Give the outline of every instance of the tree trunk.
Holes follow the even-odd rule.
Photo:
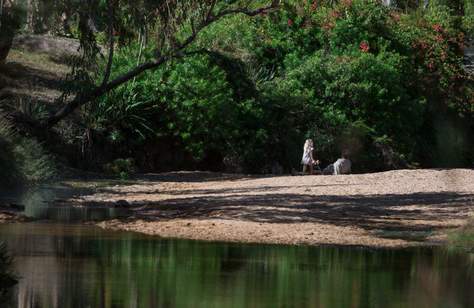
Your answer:
[[[7,3],[11,5],[5,5],[4,1],[1,1],[2,8],[1,6],[0,22],[0,64],[4,63],[7,57],[12,46],[15,31],[15,27],[12,23],[12,14],[12,10],[11,3]]]
[[[11,31],[5,31],[3,26],[0,30],[0,64],[4,63],[7,57],[12,46],[14,35],[15,34]]]
[[[30,33],[36,33],[38,29],[37,28],[37,20],[39,12],[39,5],[38,0],[28,0],[27,3],[27,13],[26,26],[26,30]]]
[[[28,0],[27,3],[27,12],[26,25],[26,29],[29,33],[33,33],[34,31],[34,23],[35,25],[34,18],[35,13],[34,6],[34,0]]]

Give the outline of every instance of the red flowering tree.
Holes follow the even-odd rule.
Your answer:
[[[369,52],[370,48],[369,44],[365,41],[362,41],[359,46],[360,50],[363,52]]]

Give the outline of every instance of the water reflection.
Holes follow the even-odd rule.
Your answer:
[[[474,307],[474,273],[472,258],[467,254],[448,254],[441,250],[423,249],[401,250],[370,250],[351,248],[324,248],[225,244],[175,240],[163,240],[131,233],[105,231],[88,226],[30,223],[0,226],[0,240],[7,240],[16,260],[16,267],[21,279],[16,291],[16,307],[276,307]]]
[[[79,189],[59,184],[54,185],[40,186],[30,188],[10,191],[0,193],[0,202],[7,203],[13,203],[25,206],[24,215],[30,218],[42,220],[48,220],[64,222],[71,222],[95,220],[103,220],[126,216],[130,213],[125,208],[103,207],[76,207],[71,204],[64,203],[60,205],[54,201],[58,200],[62,200],[89,194],[94,191],[90,189]]]
[[[12,259],[8,253],[7,246],[2,242],[0,242],[0,302],[4,305],[11,305],[12,299],[12,288],[17,282],[12,271]]]

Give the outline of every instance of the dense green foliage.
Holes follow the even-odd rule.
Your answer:
[[[462,68],[463,51],[474,28],[474,5],[468,0],[432,0],[424,10],[418,1],[393,1],[394,7],[388,8],[373,0],[313,1],[287,0],[278,11],[250,18],[242,15],[233,15],[218,21],[200,32],[195,42],[182,51],[191,54],[140,75],[83,108],[81,116],[58,128],[69,148],[77,148],[69,159],[75,167],[93,167],[126,177],[137,168],[144,171],[190,168],[233,171],[268,172],[298,168],[304,138],[313,138],[317,156],[325,165],[337,158],[342,150],[348,150],[356,171],[371,171],[412,166],[437,167],[472,166],[474,159],[474,143],[469,136],[474,130],[473,80]],[[71,75],[65,81],[64,95],[56,103],[60,105],[101,83],[106,59],[98,56],[100,49],[97,44],[107,45],[112,33],[116,44],[111,78],[125,74],[141,63],[155,59],[178,45],[191,33],[191,24],[202,19],[192,19],[204,12],[207,4],[197,1],[189,2],[169,1],[175,6],[171,14],[156,2],[147,0],[138,3],[127,0],[111,2],[114,18],[110,19],[106,0],[90,1],[63,0],[59,1],[18,1],[20,16],[15,27],[34,32],[72,36],[81,40],[82,59],[75,59]],[[217,8],[237,7],[245,1],[218,1]],[[38,178],[42,176],[17,175],[28,171],[12,171],[13,178]],[[253,1],[252,7],[271,3],[267,1]],[[104,63],[96,66],[99,57]]]
[[[2,172],[2,176],[0,179],[0,187],[21,184],[36,182],[46,180],[52,178],[55,174],[56,169],[52,157],[43,150],[41,144],[34,139],[22,137],[17,134],[12,126],[2,115],[0,118],[0,169]]]
[[[100,101],[88,114],[90,125],[108,137],[107,143],[115,145],[115,157],[134,157],[141,168],[158,169],[191,167],[268,172],[276,165],[281,165],[287,170],[298,166],[304,139],[309,137],[315,140],[317,156],[327,162],[337,158],[341,150],[349,150],[357,170],[376,170],[418,164],[425,166],[470,166],[474,160],[474,146],[468,136],[473,128],[473,94],[472,81],[462,68],[464,40],[463,24],[456,11],[442,5],[430,5],[429,9],[401,11],[387,8],[372,0],[347,0],[335,5],[298,2],[287,4],[281,11],[253,19],[236,16],[223,20],[200,35],[195,55],[172,63],[161,69],[149,72],[122,86]],[[139,58],[153,57],[153,52],[133,44],[117,52],[113,74],[117,75],[136,65]],[[200,46],[213,48],[199,51]]]

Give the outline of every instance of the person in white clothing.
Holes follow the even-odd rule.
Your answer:
[[[314,160],[313,155],[314,146],[313,148],[313,142],[311,139],[307,139],[305,142],[303,150],[303,154],[301,162],[302,166],[303,164],[303,169],[302,174],[304,175],[309,167],[309,174],[313,174],[313,166],[314,164],[318,164],[319,162],[318,160]]]

